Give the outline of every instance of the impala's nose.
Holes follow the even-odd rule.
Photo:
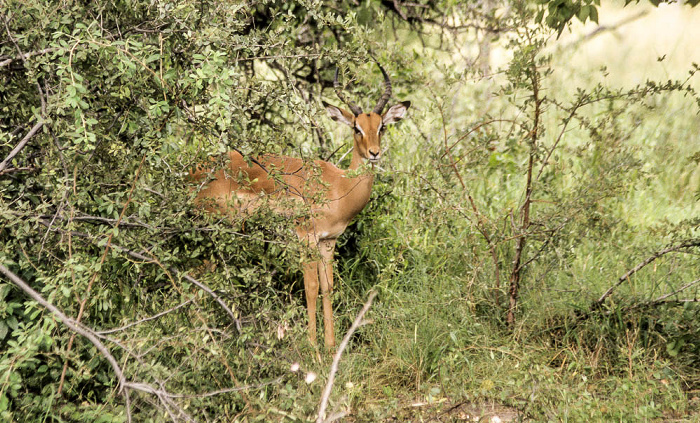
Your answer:
[[[373,147],[368,149],[369,157],[368,157],[371,162],[375,162],[379,160],[380,156],[380,149],[375,147]]]

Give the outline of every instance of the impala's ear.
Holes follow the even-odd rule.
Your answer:
[[[349,126],[353,127],[353,120],[355,116],[352,113],[338,107],[334,106],[322,101],[322,103],[328,112],[332,119],[338,122],[344,123]]]
[[[405,115],[408,108],[410,107],[411,103],[410,101],[405,101],[395,105],[391,107],[384,113],[383,118],[383,124],[385,125],[394,123],[399,121],[403,119]]]

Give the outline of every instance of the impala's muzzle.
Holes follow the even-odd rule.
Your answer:
[[[379,148],[372,148],[368,150],[368,159],[372,164],[376,163],[380,160],[381,152]]]

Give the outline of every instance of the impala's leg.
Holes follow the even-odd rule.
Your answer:
[[[304,286],[306,298],[308,315],[308,333],[309,339],[312,345],[316,345],[317,332],[316,319],[317,301],[319,289],[319,280],[318,269],[321,263],[317,261],[312,261],[303,264],[304,282]]]
[[[332,304],[333,276],[333,257],[336,239],[327,239],[319,241],[319,247],[322,258],[319,267],[319,275],[322,298],[323,306],[324,328],[324,339],[326,348],[333,349],[335,345],[334,326]]]

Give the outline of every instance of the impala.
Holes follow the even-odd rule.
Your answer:
[[[303,259],[304,284],[308,313],[308,334],[311,344],[316,345],[316,320],[317,300],[320,286],[322,295],[325,347],[334,349],[335,341],[331,299],[333,287],[333,256],[337,238],[343,233],[354,217],[358,215],[369,201],[374,177],[373,168],[382,155],[380,143],[385,127],[401,120],[410,106],[408,101],[399,103],[382,112],[391,96],[391,82],[385,70],[379,65],[384,78],[385,91],[372,111],[366,114],[355,104],[344,99],[340,91],[336,69],[334,87],[339,99],[349,107],[350,111],[322,102],[332,119],[352,127],[354,141],[349,171],[345,171],[326,161],[309,161],[287,156],[267,155],[247,160],[238,151],[228,152],[228,166],[216,171],[200,166],[192,175],[195,180],[203,181],[203,186],[194,200],[201,204],[209,203],[207,210],[225,214],[248,213],[266,202],[277,212],[289,214],[295,204],[306,212],[304,217],[296,221],[296,233],[302,242],[317,253],[310,251]],[[367,161],[372,169],[362,168]]]

